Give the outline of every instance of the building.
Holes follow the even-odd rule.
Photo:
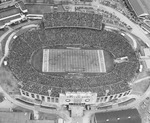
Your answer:
[[[142,29],[148,33],[150,33],[150,25],[146,24],[147,23],[142,23],[141,26]]]
[[[149,14],[148,13],[146,9],[142,6],[142,2],[139,0],[128,0],[137,17],[145,16]]]
[[[141,118],[137,110],[138,109],[129,109],[127,110],[114,111],[110,112],[96,113],[95,114],[91,119],[91,123],[141,123]]]

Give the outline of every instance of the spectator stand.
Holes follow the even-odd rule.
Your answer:
[[[90,14],[80,13],[63,12],[61,13],[46,13],[44,16],[44,27],[50,27],[43,29],[29,30],[18,36],[12,44],[10,51],[11,51],[8,57],[8,65],[13,74],[17,77],[19,81],[22,81],[22,85],[21,90],[25,91],[25,95],[33,98],[33,94],[40,95],[40,100],[48,100],[48,96],[55,97],[59,98],[59,93],[64,93],[68,91],[73,92],[83,91],[84,92],[90,91],[94,93],[97,93],[98,97],[106,97],[108,98],[103,100],[107,102],[110,98],[114,98],[111,95],[120,94],[120,98],[125,92],[129,92],[131,89],[127,83],[135,76],[135,72],[138,66],[138,61],[133,49],[124,37],[114,32],[110,32],[105,30],[100,30],[100,23],[102,20],[102,16]],[[72,45],[77,45],[79,44],[83,46],[87,45],[89,47],[93,48],[97,47],[98,48],[102,48],[111,52],[112,52],[115,58],[119,58],[123,56],[128,56],[130,62],[126,62],[120,63],[116,65],[113,71],[108,74],[99,74],[95,76],[87,76],[83,77],[73,80],[70,78],[65,78],[64,76],[57,73],[48,75],[44,73],[40,73],[36,70],[33,67],[30,63],[30,57],[32,53],[36,50],[48,46],[52,46],[54,47],[58,45],[65,47],[69,44]],[[72,85],[76,85],[81,88],[72,87]],[[93,85],[93,81],[97,83],[99,85]],[[95,21],[99,17],[99,22]],[[91,21],[87,18],[92,18]],[[71,34],[74,34],[72,38]]]

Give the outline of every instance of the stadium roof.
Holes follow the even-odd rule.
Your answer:
[[[143,3],[139,0],[128,0],[133,9],[135,13],[138,17],[146,15],[148,15],[148,13],[142,4]]]
[[[141,119],[139,114],[137,110],[138,109],[128,109],[128,110],[112,111],[112,112],[96,113],[95,114],[95,119],[98,121],[95,123],[141,123]]]
[[[149,34],[150,32],[150,25],[149,25],[145,23],[144,23],[140,25],[142,26],[140,27],[143,27]]]

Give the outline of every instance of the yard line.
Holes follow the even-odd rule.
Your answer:
[[[89,63],[90,59],[88,61],[87,56],[88,55],[90,55],[90,52],[89,51],[85,51],[84,54],[84,61],[83,68],[84,72],[89,72],[89,69],[88,69],[90,65],[90,61]],[[90,57],[89,56],[89,58],[90,58]]]
[[[43,57],[42,68],[42,72],[44,72],[44,66],[45,68],[44,63],[44,49],[43,52]]]
[[[55,50],[51,49],[49,51],[49,62],[50,72],[55,72],[55,65],[53,65],[55,54],[54,56],[54,51]]]
[[[56,67],[56,69],[54,70],[61,72],[63,71],[62,66],[62,59],[60,58],[58,58],[59,56],[59,51],[57,49],[55,57],[57,57],[57,62]],[[62,50],[62,52],[63,52],[63,51]],[[58,60],[59,60],[59,61],[58,62]]]
[[[106,67],[104,55],[104,51],[102,50],[101,50],[102,56],[102,61],[103,71],[101,72],[106,72]]]
[[[100,50],[97,50],[98,57],[99,65],[99,69],[101,73],[102,70],[101,61]]]
[[[63,65],[68,63],[65,63],[65,62],[64,58],[65,60],[64,50],[61,50],[61,52],[58,52],[59,57],[60,56],[59,60],[60,58],[59,64],[60,62],[60,66],[58,66],[59,71],[61,72],[65,72],[66,70],[65,69],[65,65]]]
[[[76,61],[75,58],[74,58],[73,53],[74,53],[74,50],[71,50],[71,53],[69,52],[68,53],[70,53],[69,55],[70,55],[71,59],[69,63],[69,65],[70,67],[69,68],[70,68],[70,71],[73,71],[74,73],[72,65],[73,64],[72,62],[73,62],[73,59],[74,59],[74,64],[76,64]],[[67,57],[69,56],[67,55]],[[70,54],[71,54],[71,55]]]
[[[45,72],[46,72],[46,68],[45,70],[46,67],[45,64],[46,66],[45,61],[46,63],[46,52],[44,48],[43,53],[43,60],[42,71]]]
[[[66,54],[64,62],[65,66],[64,64],[65,68],[65,71],[68,71],[66,72],[71,71],[71,67],[69,63],[72,61],[72,57],[71,55],[69,59],[68,55],[69,57],[69,50],[68,50],[65,52],[65,49],[64,52],[66,53]],[[66,59],[67,59],[67,60],[66,61]]]
[[[49,72],[49,60],[50,54],[49,53],[49,49],[47,49],[47,54],[46,52],[47,56],[47,63],[46,61],[47,65],[47,72]]]

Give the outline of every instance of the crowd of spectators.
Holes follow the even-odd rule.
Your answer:
[[[139,65],[136,54],[130,45],[124,37],[117,33],[104,30],[100,30],[96,27],[88,26],[93,22],[89,21],[89,24],[82,25],[85,21],[82,19],[79,21],[84,21],[84,22],[80,22],[76,20],[79,23],[73,22],[75,21],[68,19],[72,16],[80,15],[79,13],[71,15],[71,13],[57,13],[55,14],[45,14],[45,17],[48,21],[52,18],[60,18],[56,21],[52,20],[47,22],[44,19],[44,26],[48,26],[50,28],[44,28],[28,30],[28,31],[18,36],[12,43],[10,49],[10,53],[8,57],[8,66],[14,75],[22,84],[22,89],[30,92],[39,94],[44,95],[50,95],[54,97],[58,97],[60,92],[64,93],[68,91],[73,92],[81,91],[85,92],[90,91],[98,93],[98,96],[110,95],[126,91],[130,89],[128,82],[132,80],[134,77]],[[114,58],[118,58],[127,56],[130,60],[128,62],[116,63],[114,69],[108,73],[88,74],[84,76],[77,78],[66,77],[64,74],[52,73],[47,74],[38,71],[34,69],[30,61],[31,56],[35,50],[50,46],[54,48],[58,45],[63,47],[62,48],[72,45],[77,45],[85,47],[92,49],[97,48],[107,50],[113,54]],[[61,14],[68,14],[67,18],[61,18]]]
[[[99,10],[99,13],[103,15],[103,18],[102,22],[105,23],[110,24],[116,26],[120,28],[120,27],[125,29],[129,30],[133,29],[126,23],[121,21],[120,18],[119,18],[115,15],[109,12],[102,9],[103,10]]]
[[[102,15],[94,14],[85,13],[77,12],[58,12],[56,13],[45,13],[44,16],[44,26],[47,27],[83,27],[97,29],[101,29],[102,27]]]
[[[96,12],[98,14],[103,16],[102,22],[106,24],[110,24],[118,27],[119,28],[128,29],[126,30],[131,30],[132,29],[131,26],[130,26],[126,23],[120,20],[120,18],[119,18],[114,14],[103,9],[97,9],[97,11],[92,8],[94,7],[81,6],[83,7],[79,6],[76,6],[75,9],[76,12],[85,12],[90,14],[94,14]]]
[[[128,0],[102,0],[100,3],[106,6],[108,6],[118,11],[127,17],[132,21],[136,23],[139,23],[139,19],[137,17]]]

